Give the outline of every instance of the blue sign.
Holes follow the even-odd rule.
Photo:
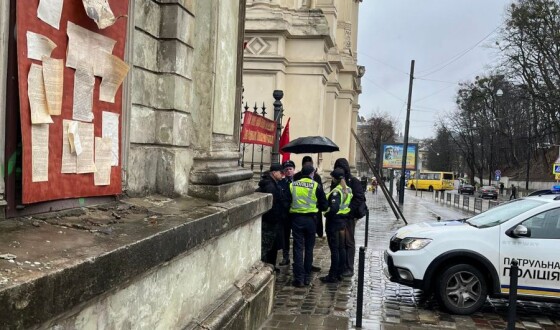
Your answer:
[[[495,174],[497,177],[501,176],[501,171],[500,170],[496,170],[495,173]]]
[[[553,170],[553,174],[560,174],[560,164],[556,163],[557,164],[554,164]]]

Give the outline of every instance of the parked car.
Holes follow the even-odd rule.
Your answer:
[[[541,190],[535,191],[529,194],[528,196],[534,196],[552,194],[560,194],[560,185],[556,185],[551,188],[552,189]]]
[[[475,191],[475,187],[469,184],[461,184],[458,189],[458,193],[461,194],[468,194],[473,195]]]
[[[482,198],[486,198],[497,199],[498,195],[498,191],[495,187],[491,186],[483,186],[479,189],[478,193],[478,197]]]
[[[560,197],[556,195],[543,195],[517,199],[497,206],[468,219],[418,223],[400,228],[390,240],[389,248],[385,251],[383,269],[385,274],[391,281],[423,290],[429,294],[433,293],[441,306],[448,311],[455,314],[472,314],[482,307],[488,296],[506,298],[509,292],[511,261],[516,259],[519,265],[518,298],[522,300],[560,301],[560,264],[558,260],[558,252],[560,248]]]

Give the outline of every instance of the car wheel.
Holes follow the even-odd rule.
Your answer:
[[[459,264],[447,268],[439,278],[437,282],[437,287],[435,291],[437,299],[441,306],[453,314],[464,315],[472,314],[483,306],[486,300],[487,294],[487,285],[484,277],[480,271],[472,265],[466,264]]]
[[[411,190],[415,190],[415,186],[413,185],[411,185],[410,188]]]
[[[429,192],[433,192],[433,187],[431,186],[429,186],[428,190]]]

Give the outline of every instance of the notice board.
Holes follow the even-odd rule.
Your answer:
[[[93,173],[62,173],[63,133],[68,134],[63,128],[63,121],[73,120],[74,84],[76,69],[66,66],[69,38],[67,34],[67,27],[75,25],[100,35],[105,36],[115,41],[112,53],[116,58],[123,59],[127,32],[127,17],[118,19],[114,24],[103,29],[99,29],[96,23],[88,16],[81,0],[61,0],[62,8],[58,29],[38,18],[38,8],[41,0],[16,1],[18,69],[20,110],[22,141],[22,202],[26,204],[60,199],[121,194],[122,189],[120,153],[122,118],[122,83],[118,89],[112,102],[100,101],[100,90],[101,78],[96,76],[94,83],[92,103],[93,119],[87,124],[93,124],[93,137],[102,137],[102,119],[107,113],[114,114],[113,118],[118,118],[113,140],[118,149],[118,161],[105,171],[106,177],[111,183],[104,185],[95,185]],[[32,130],[37,140],[39,135],[38,130],[32,128],[30,98],[28,94],[28,80],[32,66],[43,65],[43,61],[28,58],[28,31],[49,38],[56,46],[49,57],[64,60],[62,104],[60,115],[51,115],[52,121],[48,126],[48,176],[44,173],[45,181],[33,182],[33,159]],[[116,17],[128,14],[128,0],[109,0],[108,2]],[[35,161],[40,161],[37,156]]]

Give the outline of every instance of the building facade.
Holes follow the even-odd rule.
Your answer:
[[[25,203],[21,191],[27,189],[20,179],[29,174],[21,155],[26,152],[18,127],[27,128],[20,121],[20,110],[27,102],[27,94],[22,96],[17,86],[22,86],[17,64],[26,53],[15,47],[23,42],[20,31],[15,35],[16,18],[24,14],[36,19],[40,0],[26,1],[26,10],[15,0],[0,2],[0,160],[5,181],[0,182],[0,204],[6,205],[3,213],[18,220],[2,219],[6,225],[0,228],[0,251],[14,255],[14,261],[0,260],[0,269],[5,270],[0,287],[0,314],[5,328],[54,328],[58,329],[97,328],[203,329],[258,328],[271,310],[274,280],[273,270],[260,261],[260,216],[272,206],[270,195],[254,193],[253,172],[238,166],[245,6],[245,0],[148,0],[108,1],[115,8],[128,8],[115,14],[124,16],[114,24],[123,30],[115,46],[124,49],[121,59],[131,67],[116,97],[123,100],[119,112],[118,172],[110,174],[123,189],[107,197],[91,186],[94,196],[80,190],[80,183],[68,187],[75,192],[73,197],[60,200],[42,196],[42,203]],[[35,26],[56,41],[66,42],[67,23],[74,22],[99,35],[111,34],[115,27],[97,29],[87,17],[81,1],[64,1],[60,28],[52,28],[39,21]],[[60,154],[52,152],[48,156],[47,185],[53,192],[63,186],[51,174],[60,175]],[[79,211],[56,215],[65,225],[50,220],[47,214],[31,227],[22,221],[24,215],[77,207]],[[96,222],[87,215],[104,211],[122,212],[118,219],[88,229],[76,221]],[[62,119],[73,119],[66,108],[60,116],[54,117],[52,127],[61,127]],[[51,56],[67,61],[65,47],[58,47]],[[121,201],[118,207],[85,208],[89,205]],[[33,257],[46,267],[27,267],[23,260]],[[72,96],[73,85],[65,79],[64,98]],[[146,210],[143,216],[126,218],[125,213],[132,214],[132,210]],[[50,134],[49,141],[64,141],[63,135]],[[74,75],[74,69],[64,67],[64,74]],[[8,245],[18,239],[18,249]],[[93,181],[93,172],[84,175]],[[96,91],[101,81],[97,79],[94,86]],[[81,180],[80,174],[69,175]],[[38,236],[42,243],[34,244]]]
[[[332,169],[335,160],[340,157],[348,158],[351,166],[355,166],[356,144],[351,133],[352,128],[356,131],[358,112],[360,107],[358,99],[361,92],[360,78],[366,70],[357,64],[357,43],[359,0],[247,0],[243,80],[244,88],[244,100],[249,103],[267,101],[273,90],[283,90],[284,124],[290,117],[290,138],[318,135],[328,137],[339,146],[340,151],[330,154],[312,155],[319,168],[325,170]],[[301,155],[294,155],[294,159],[299,168]],[[250,153],[245,157],[250,158]]]

